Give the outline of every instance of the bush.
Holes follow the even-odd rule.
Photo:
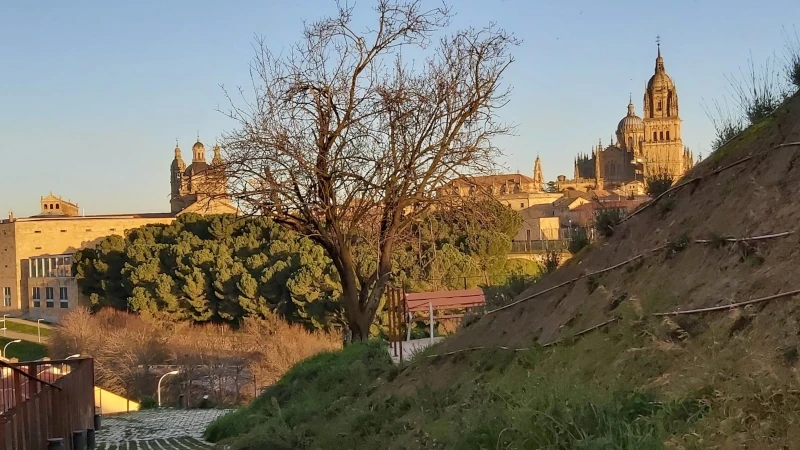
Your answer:
[[[181,366],[181,377],[195,378],[210,376],[220,380],[205,391],[192,388],[193,397],[185,400],[196,406],[206,394],[214,404],[228,404],[246,401],[253,395],[253,377],[259,387],[273,383],[297,363],[316,354],[341,348],[341,339],[334,334],[310,331],[301,324],[289,324],[275,314],[269,314],[263,319],[246,319],[237,331],[225,325],[191,325],[187,323],[130,314],[107,308],[93,315],[85,308],[77,308],[65,314],[59,326],[55,327],[49,343],[52,355],[79,354],[94,357],[96,384],[116,394],[129,398],[144,398],[156,391],[157,375],[149,370],[149,366],[169,364]],[[177,397],[176,384],[162,387],[162,395],[171,402]],[[239,386],[239,392],[230,389],[230,385]]]
[[[668,170],[662,170],[650,175],[645,178],[646,186],[646,194],[653,198],[657,198],[671,188],[674,181],[673,175]]]
[[[140,399],[140,408],[143,409],[152,409],[157,407],[158,405],[156,399],[152,396],[145,396]]]
[[[792,37],[785,28],[784,30],[785,40],[785,75],[788,80],[796,89],[800,89],[800,39],[795,28],[794,32]]]
[[[623,217],[623,212],[621,209],[613,208],[603,208],[595,213],[595,228],[599,234],[607,238],[613,236],[616,227],[621,221]]]
[[[512,301],[540,279],[541,273],[534,274],[514,273],[509,276],[504,284],[496,286],[487,287],[483,288],[487,308],[491,309],[505,305]],[[465,316],[465,322],[468,320]]]
[[[568,249],[573,255],[576,254],[584,248],[589,245],[590,241],[585,229],[579,227],[571,230],[571,234],[570,241]]]
[[[713,152],[715,151],[744,131],[746,127],[743,119],[740,113],[731,109],[725,100],[725,107],[718,102],[714,101],[714,112],[710,111],[708,108],[704,107],[707,116],[713,125],[715,132],[715,137],[711,144]]]
[[[542,273],[547,274],[554,272],[559,266],[561,262],[561,256],[560,252],[554,250],[550,250],[543,255],[543,259],[541,265],[541,269]]]

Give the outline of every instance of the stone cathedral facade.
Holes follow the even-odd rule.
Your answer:
[[[224,171],[224,166],[219,146],[215,145],[213,149],[213,156],[210,164],[206,162],[206,148],[199,138],[192,148],[192,162],[187,166],[182,158],[181,150],[177,144],[174,150],[174,158],[170,167],[170,177],[171,193],[170,197],[171,213],[175,214],[192,212],[202,214],[235,214],[239,211],[231,203],[227,191],[227,182]]]
[[[666,71],[659,44],[654,73],[645,86],[642,117],[638,116],[631,99],[627,107],[627,114],[619,121],[615,134],[616,140],[604,147],[601,140],[590,152],[578,155],[574,161],[574,178],[569,180],[563,175],[558,177],[559,190],[574,189],[583,191],[599,189],[621,191],[631,194],[643,194],[645,177],[666,173],[676,180],[685,174],[694,164],[694,158],[690,150],[683,145],[681,134],[681,121],[679,113],[679,99],[675,84]]]

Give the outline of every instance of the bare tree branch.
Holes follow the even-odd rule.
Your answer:
[[[451,12],[446,6],[424,11],[419,0],[404,2],[380,0],[376,8],[378,26],[362,34],[353,31],[352,8],[340,5],[338,15],[305,26],[304,39],[284,55],[272,53],[263,39],[259,40],[251,70],[253,96],[240,91],[241,101],[235,101],[226,90],[232,108],[226,112],[239,126],[223,138],[227,174],[232,195],[247,212],[267,215],[320,243],[332,259],[343,284],[343,301],[349,324],[356,337],[366,339],[385,285],[391,275],[392,250],[416,216],[446,200],[436,192],[456,178],[491,171],[499,151],[492,143],[494,137],[510,133],[511,128],[498,119],[498,110],[507,103],[510,90],[501,86],[502,75],[513,61],[509,51],[519,41],[496,25],[462,30],[440,38],[431,50],[434,36],[450,24]],[[377,267],[369,273],[360,270],[354,251],[354,241],[371,230],[378,255]],[[404,58],[404,52],[428,54],[425,59],[415,64]]]

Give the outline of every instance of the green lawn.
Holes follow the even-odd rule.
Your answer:
[[[44,345],[33,342],[25,341],[20,341],[22,342],[10,344],[7,349],[8,355],[3,355],[9,358],[17,358],[21,361],[30,361],[43,358],[43,357],[47,356],[47,349]],[[4,346],[13,339],[8,338],[0,337],[0,345]]]
[[[159,439],[148,441],[133,441],[122,444],[98,444],[97,450],[202,450],[211,449],[211,445],[189,437],[180,437],[182,438]]]
[[[33,325],[19,323],[10,321],[6,321],[6,327],[8,331],[12,331],[21,333],[30,334],[37,337],[37,326]],[[52,330],[44,328],[41,328],[41,334],[42,338],[50,336]]]

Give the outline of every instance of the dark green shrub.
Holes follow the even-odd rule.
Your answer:
[[[646,177],[645,181],[646,185],[645,189],[647,194],[648,195],[653,198],[659,197],[670,189],[674,181],[674,177],[668,170],[660,170],[653,174]]]
[[[576,254],[590,243],[588,236],[584,228],[576,228],[571,231],[571,236],[569,245],[568,249],[573,255]]]
[[[621,209],[613,208],[604,208],[599,210],[595,214],[595,228],[599,234],[605,237],[609,237],[613,236],[616,227],[621,221],[623,217],[623,212]]]

